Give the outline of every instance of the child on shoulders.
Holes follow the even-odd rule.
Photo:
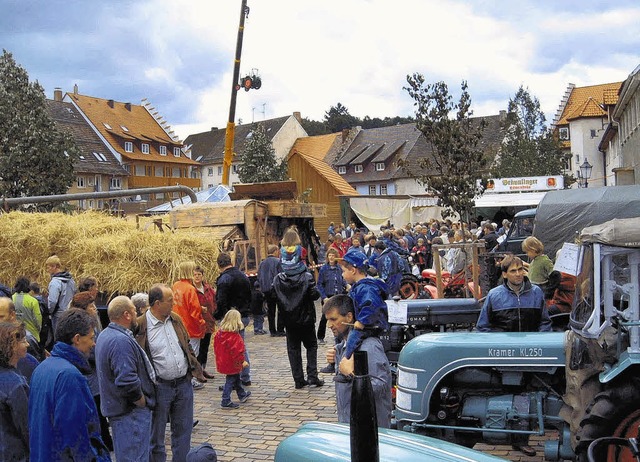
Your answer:
[[[356,250],[349,250],[340,261],[345,282],[351,285],[349,295],[354,303],[356,321],[347,339],[344,358],[349,359],[365,338],[373,336],[378,336],[388,328],[388,313],[385,301],[388,297],[388,288],[384,281],[366,276],[368,264],[366,255]]]
[[[303,255],[301,243],[298,233],[292,228],[288,228],[281,241],[281,247],[280,254],[282,270],[288,275],[290,276],[303,273],[307,269],[303,259]]]

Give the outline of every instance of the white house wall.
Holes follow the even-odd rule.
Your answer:
[[[605,170],[603,162],[603,154],[597,149],[604,132],[604,123],[603,119],[597,118],[582,118],[570,122],[570,133],[573,174],[575,175],[580,166],[586,158],[593,167],[591,177],[588,181],[589,186],[593,187],[604,186],[604,182]],[[607,184],[611,184],[613,180],[613,176],[607,177]],[[595,137],[591,136],[591,130],[595,130]]]

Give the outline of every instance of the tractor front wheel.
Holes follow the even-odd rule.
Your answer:
[[[580,424],[580,428],[576,436],[577,444],[576,451],[579,461],[587,462],[587,450],[590,443],[597,438],[610,436],[622,438],[634,438],[638,436],[640,421],[640,380],[634,378],[622,383],[618,382],[618,386],[605,390],[597,394]],[[637,461],[628,449],[602,445],[597,448],[596,461],[618,462]]]

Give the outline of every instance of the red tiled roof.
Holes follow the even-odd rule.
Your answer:
[[[113,148],[125,158],[131,160],[139,160],[191,165],[200,165],[198,163],[181,153],[180,157],[174,157],[173,148],[182,146],[182,141],[173,141],[149,112],[142,106],[71,93],[65,94],[74,102]],[[123,140],[140,142],[149,144],[149,154],[142,154],[139,144],[134,147],[135,152],[125,152]],[[159,155],[159,144],[167,146],[167,155]]]
[[[584,117],[600,117],[606,115],[603,105],[611,105],[616,103],[618,92],[623,82],[617,82],[613,83],[603,84],[583,87],[576,87],[572,90],[571,94],[557,125],[564,125],[569,123],[569,121]]]

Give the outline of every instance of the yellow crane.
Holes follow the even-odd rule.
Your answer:
[[[242,0],[238,32],[237,37],[236,52],[234,62],[234,70],[232,80],[231,98],[228,121],[226,126],[223,165],[222,184],[228,186],[230,182],[229,177],[234,154],[235,116],[237,93],[241,87],[248,91],[252,88],[259,89],[261,85],[261,80],[257,73],[252,73],[242,79],[242,85],[239,84],[240,66],[245,18],[248,17],[249,11],[247,4],[247,0]]]

